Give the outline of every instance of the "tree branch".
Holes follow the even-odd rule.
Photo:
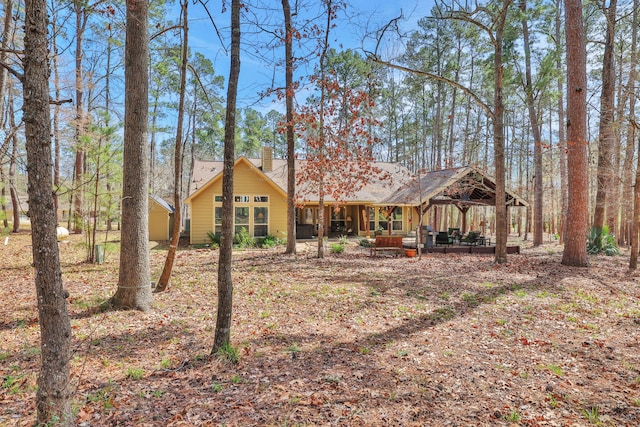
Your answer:
[[[0,52],[8,53],[12,53],[16,55],[23,55],[24,53],[24,51],[23,50],[19,50],[6,48],[0,48]]]
[[[390,27],[394,27],[396,29],[398,28],[397,23],[399,20],[403,18],[403,14],[401,9],[400,15],[398,17],[394,18],[393,18],[382,28],[377,36],[376,46],[375,47],[374,54],[377,58],[379,46],[382,40],[384,35],[386,32]]]
[[[181,25],[176,25],[166,28],[155,34],[150,37],[150,41],[151,41],[163,34],[174,29],[182,29],[183,26]]]
[[[11,74],[15,77],[21,82],[25,81],[24,80],[24,75],[20,73],[19,72],[8,65],[4,63],[0,62],[0,67],[4,68]]]
[[[440,76],[424,71],[412,69],[404,66],[381,60],[376,56],[374,54],[368,53],[368,60],[372,61],[379,64],[402,71],[412,74],[415,74],[423,76],[446,83],[462,91],[468,96],[489,115],[492,120],[494,119],[494,113],[489,105],[484,102],[472,91],[468,88],[453,80]]]
[[[50,98],[49,104],[52,105],[61,105],[67,103],[72,103],[74,99],[70,99],[56,100]]]
[[[197,0],[203,7],[208,16],[221,43],[221,45],[227,55],[229,54],[229,50],[225,47],[223,39],[219,30],[213,18],[206,5],[206,1],[201,0]]]

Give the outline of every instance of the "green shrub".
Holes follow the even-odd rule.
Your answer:
[[[233,244],[240,248],[251,248],[256,246],[256,242],[254,238],[249,235],[249,233],[245,227],[241,227],[240,231],[234,235]]]
[[[371,246],[371,244],[369,240],[365,238],[364,238],[359,241],[359,245],[363,247],[367,247],[367,248]]]
[[[210,246],[212,249],[219,248],[220,244],[220,234],[217,234],[212,231],[208,231],[207,235],[210,240]]]
[[[601,229],[592,226],[587,239],[587,252],[590,254],[595,254],[602,253],[608,256],[620,255],[620,251],[615,238],[614,234],[610,232],[608,226],[605,226]]]
[[[340,235],[339,238],[339,243],[343,245],[346,245],[348,242],[348,236],[346,235]]]
[[[330,249],[331,253],[339,254],[344,252],[345,246],[339,243],[333,243],[330,245]]]
[[[282,240],[272,235],[268,235],[258,240],[258,246],[262,247],[263,248],[269,248],[282,244]]]

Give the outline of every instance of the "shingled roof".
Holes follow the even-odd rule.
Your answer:
[[[421,204],[432,204],[495,205],[495,182],[493,178],[476,168],[469,166],[432,171],[420,174],[419,180],[407,168],[395,163],[375,162],[374,166],[381,171],[380,176],[374,175],[369,183],[342,203],[363,203],[390,206],[417,206]],[[213,179],[221,175],[223,166],[222,161],[206,161],[196,160],[194,164],[193,176],[190,187],[189,198],[193,197],[200,189]],[[262,170],[262,159],[245,159],[268,178],[286,194],[287,162],[281,159],[273,159],[272,170]],[[528,206],[527,202],[511,191],[507,191],[505,203],[510,206]],[[308,194],[309,202],[314,202],[313,193],[302,188],[298,188],[298,193]],[[303,166],[304,160],[296,160],[296,170]],[[336,202],[335,200],[325,199],[326,204]]]
[[[433,171],[420,174],[419,180],[415,179],[406,186],[399,189],[390,196],[382,201],[382,204],[395,205],[406,205],[417,206],[421,204],[455,204],[478,205],[495,205],[495,195],[496,185],[493,178],[474,167],[467,166]],[[506,198],[505,203],[510,206],[528,206],[527,202],[510,191],[506,191]]]
[[[369,203],[376,204],[381,200],[388,198],[399,188],[407,185],[415,178],[407,168],[394,163],[374,162],[373,166],[379,170],[380,174],[372,174],[370,182],[346,200],[340,201],[346,203]],[[208,161],[196,160],[190,185],[189,198],[191,198],[212,179],[216,179],[221,175],[223,167],[223,161]],[[268,178],[286,194],[287,188],[287,161],[282,159],[272,159],[272,170],[263,170],[261,159],[245,159]],[[299,194],[305,194],[305,199],[314,203],[313,192],[301,185],[297,190]],[[304,160],[296,160],[296,170],[304,166]],[[338,201],[326,198],[325,203],[333,203]]]

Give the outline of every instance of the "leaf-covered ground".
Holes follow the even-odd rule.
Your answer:
[[[284,256],[281,249],[234,252],[234,306],[232,344],[238,350],[239,362],[231,365],[209,355],[213,339],[217,294],[217,251],[181,247],[168,293],[154,294],[154,309],[149,312],[97,312],[93,309],[116,291],[118,259],[117,244],[107,244],[104,265],[84,264],[83,237],[71,236],[70,242],[60,244],[64,283],[68,293],[74,336],[73,376],[74,404],[79,426],[503,426],[640,426],[640,290],[638,276],[627,271],[628,257],[592,257],[589,269],[560,266],[560,248],[555,245],[523,250],[521,255],[510,255],[507,265],[493,265],[493,256],[431,255],[421,258],[369,258],[368,251],[351,242],[344,254],[314,259],[314,244],[300,244],[298,256]],[[39,361],[39,336],[29,234],[18,234],[0,246],[0,286],[3,303],[0,312],[0,426],[30,426],[34,421],[36,380]],[[166,251],[158,245],[151,250],[153,275],[159,275]]]

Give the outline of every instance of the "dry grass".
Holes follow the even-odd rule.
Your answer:
[[[79,426],[194,426],[207,425],[248,426],[423,426],[427,425],[632,426],[640,425],[640,364],[638,324],[640,316],[638,275],[627,272],[627,258],[593,258],[589,269],[560,266],[560,247],[550,245],[511,256],[507,265],[494,265],[490,256],[432,255],[422,258],[369,258],[367,251],[350,242],[344,254],[314,259],[314,244],[300,244],[298,256],[284,256],[281,248],[238,252],[234,255],[234,308],[232,344],[240,356],[237,365],[209,356],[215,326],[217,251],[191,248],[180,250],[169,292],[154,295],[154,309],[149,312],[97,312],[93,309],[115,292],[118,261],[117,243],[108,243],[105,265],[85,265],[81,237],[74,236],[60,247],[74,335],[73,388]],[[0,283],[5,303],[0,315],[0,425],[32,426],[39,353],[38,328],[28,234],[19,234],[0,247]],[[159,275],[166,251],[158,245],[151,250],[153,273]]]

